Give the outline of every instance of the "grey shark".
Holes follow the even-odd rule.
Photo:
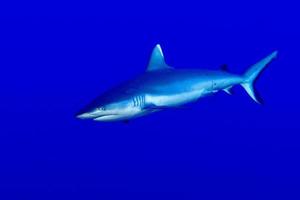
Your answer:
[[[178,107],[188,103],[194,102],[201,98],[220,91],[224,91],[229,94],[232,87],[236,85],[241,85],[256,103],[260,103],[259,99],[256,95],[254,89],[253,84],[258,76],[262,71],[277,55],[277,50],[249,68],[244,74],[238,75],[230,73],[225,70],[214,71],[198,69],[175,69],[166,64],[161,47],[158,43],[153,50],[151,56],[146,72],[132,80],[126,82],[106,92],[97,98],[77,114],[77,117],[81,119],[91,119],[97,121],[125,121],[169,108]]]

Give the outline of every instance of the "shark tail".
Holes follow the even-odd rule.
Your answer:
[[[257,78],[266,67],[273,59],[277,57],[278,52],[276,51],[273,52],[273,53],[261,60],[249,68],[243,76],[244,80],[241,84],[241,86],[245,89],[248,94],[256,103],[261,104],[260,98],[258,98],[255,92],[254,85],[254,83]]]

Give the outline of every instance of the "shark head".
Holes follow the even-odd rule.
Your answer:
[[[105,104],[99,103],[99,105],[94,107],[88,106],[77,114],[77,118],[84,119],[92,119],[96,121],[112,121],[125,120],[130,118],[137,114],[141,111],[141,109],[134,106],[130,100],[121,100],[119,101],[113,101],[109,103]]]
[[[146,94],[139,90],[143,87],[138,86],[142,83],[138,77],[132,81],[127,82],[108,91],[99,97],[86,107],[77,114],[77,118],[84,119],[92,119],[98,121],[112,121],[127,120],[135,117],[144,115],[149,113],[157,111],[152,109],[147,109],[146,102]],[[152,52],[148,66],[145,74],[155,73],[154,72],[162,70],[171,69],[165,62],[164,58],[163,53],[159,44],[155,46]]]
[[[81,110],[76,116],[80,119],[91,119],[97,121],[113,121],[126,120],[140,114],[144,110],[136,103],[137,101],[135,96],[130,94],[125,93],[123,90],[114,90],[107,93],[105,93],[99,97],[94,101]]]

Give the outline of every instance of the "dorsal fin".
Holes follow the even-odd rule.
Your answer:
[[[147,69],[147,71],[153,71],[157,70],[170,69],[170,68],[165,62],[164,56],[160,45],[158,43],[154,48],[151,55]]]

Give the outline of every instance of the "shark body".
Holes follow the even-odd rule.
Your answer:
[[[176,107],[192,102],[196,101],[201,98],[222,90],[229,94],[232,87],[236,85],[241,85],[255,102],[260,103],[255,94],[253,83],[261,72],[277,55],[277,50],[249,68],[243,75],[232,74],[223,70],[218,71],[193,69],[189,70],[185,69],[175,69],[166,64],[164,58],[160,45],[156,45],[152,53],[146,72],[132,80],[126,82],[104,93],[83,109],[76,116],[81,119],[91,119],[97,121],[125,121],[169,108]]]

